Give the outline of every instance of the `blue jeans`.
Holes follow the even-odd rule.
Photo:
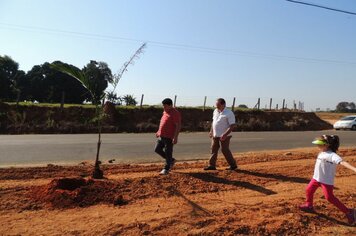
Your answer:
[[[161,137],[159,137],[156,144],[155,148],[155,152],[165,159],[166,163],[164,169],[169,170],[173,161],[173,156],[172,158],[173,150],[173,140],[169,138]]]

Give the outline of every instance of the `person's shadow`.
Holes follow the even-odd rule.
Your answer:
[[[279,180],[283,182],[292,182],[297,183],[308,184],[310,181],[310,179],[305,178],[301,177],[287,176],[279,174],[264,173],[246,170],[239,169],[235,171],[239,173],[251,175],[264,178],[269,178]],[[333,188],[336,190],[339,188],[335,187]]]
[[[326,220],[340,225],[352,227],[356,227],[355,226],[351,226],[345,222],[339,220],[325,214],[323,213],[315,212],[310,214],[314,214],[319,217]]]
[[[284,182],[288,182],[303,183],[309,183],[310,181],[310,179],[299,177],[292,177],[278,174],[264,173],[257,172],[246,170],[239,169],[235,172],[246,174],[255,176],[259,177],[276,179]]]
[[[257,185],[247,182],[244,181],[230,180],[223,178],[217,176],[210,173],[182,173],[201,180],[205,182],[209,182],[213,183],[231,185],[238,187],[241,187],[255,191],[268,195],[277,194],[276,192],[268,189],[261,186]]]

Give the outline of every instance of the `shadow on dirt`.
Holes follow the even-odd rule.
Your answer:
[[[323,214],[325,213],[320,213],[316,212],[314,213],[312,213],[319,217],[326,220],[334,223],[337,224],[344,226],[346,226],[350,227],[350,225],[345,222],[341,221],[330,216]],[[354,225],[353,227],[355,227]]]
[[[237,187],[241,187],[255,191],[268,195],[276,194],[277,193],[273,191],[265,188],[248,182],[242,181],[230,180],[223,178],[217,176],[210,173],[187,173],[185,174],[198,179],[199,179],[205,182],[208,182],[221,184],[232,185]]]
[[[196,203],[193,201],[189,199],[183,194],[180,191],[176,190],[175,193],[175,195],[180,197],[189,204],[192,208],[192,215],[199,215],[198,211],[199,212],[202,212],[206,214],[206,215],[213,216],[213,214],[209,211]]]
[[[306,183],[306,184],[310,182],[310,179],[299,177],[291,177],[278,174],[273,174],[256,172],[247,170],[243,170],[239,169],[236,172],[255,176],[260,177],[266,178],[270,178],[283,181],[284,182],[304,183]]]

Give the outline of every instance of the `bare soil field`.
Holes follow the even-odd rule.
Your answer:
[[[347,116],[354,115],[356,114],[350,113],[340,113],[324,112],[318,112],[320,113],[315,113],[319,118],[331,124],[333,124],[341,118]]]
[[[312,148],[281,151],[241,153],[235,155],[239,165],[238,171],[224,171],[225,162],[220,158],[218,171],[203,172],[202,168],[206,165],[206,161],[178,162],[169,176],[158,176],[161,166],[157,164],[133,165],[103,165],[106,180],[94,180],[89,178],[92,167],[88,164],[75,166],[60,166],[50,165],[45,167],[11,168],[0,169],[0,235],[240,235],[355,235],[356,227],[348,225],[344,215],[325,200],[319,188],[315,197],[316,213],[305,213],[298,210],[297,206],[304,201],[304,190],[312,175],[317,152]],[[356,207],[356,175],[347,169],[340,166],[337,173],[335,195],[349,207]],[[356,166],[356,148],[347,148],[340,151],[345,160]]]

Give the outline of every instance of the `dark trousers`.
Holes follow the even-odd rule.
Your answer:
[[[173,140],[169,138],[159,137],[161,138],[158,138],[155,148],[155,152],[165,159],[166,163],[164,169],[169,170],[173,161],[173,156],[172,158],[173,150]]]
[[[224,156],[226,160],[231,167],[236,167],[237,165],[235,160],[229,148],[229,147],[231,136],[229,136],[223,141],[221,141],[220,138],[212,138],[211,149],[211,156],[209,161],[209,165],[215,167],[216,165],[218,154],[218,152],[220,148],[220,143],[221,145],[221,149]]]

